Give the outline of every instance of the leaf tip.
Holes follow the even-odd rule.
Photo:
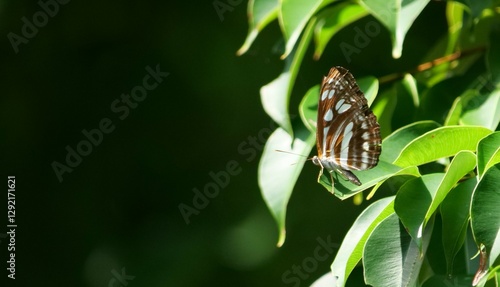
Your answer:
[[[285,228],[282,228],[280,231],[280,233],[277,245],[278,248],[282,247],[285,241],[286,236],[286,232]]]

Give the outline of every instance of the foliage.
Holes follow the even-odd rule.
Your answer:
[[[498,284],[500,272],[500,190],[497,185],[500,181],[500,134],[498,127],[500,120],[500,34],[498,27],[500,16],[500,1],[462,1],[441,2],[448,27],[447,33],[432,47],[406,58],[419,63],[421,54],[426,54],[426,62],[408,72],[399,73],[395,65],[387,67],[393,73],[384,77],[365,76],[357,80],[379,121],[384,139],[379,164],[373,169],[356,173],[363,185],[356,186],[340,178],[335,179],[335,197],[345,199],[369,190],[368,199],[382,190],[395,190],[395,195],[383,196],[362,212],[347,234],[331,267],[332,274],[320,282],[335,281],[338,286],[344,286],[354,268],[362,261],[366,285],[379,286],[457,286]],[[280,229],[279,247],[284,243],[287,204],[306,159],[302,159],[299,164],[291,165],[291,155],[277,150],[306,154],[313,150],[319,85],[312,86],[296,108],[290,104],[295,83],[309,46],[314,43],[314,59],[319,59],[327,52],[328,44],[338,45],[347,63],[368,45],[366,39],[375,36],[382,30],[387,32],[391,41],[393,58],[402,58],[405,38],[418,17],[430,5],[429,0],[401,1],[370,0],[350,1],[318,0],[311,1],[289,0],[249,0],[249,34],[238,54],[244,54],[266,26],[277,20],[285,42],[282,57],[286,64],[282,75],[260,89],[263,109],[279,125],[267,142],[260,162],[258,180],[264,198]],[[339,41],[335,36],[348,26],[357,33],[362,31],[354,45]],[[477,248],[471,254],[478,253],[480,265],[474,270],[463,253],[469,254],[472,240]],[[319,183],[331,192],[331,184],[329,176],[323,175]],[[367,18],[372,19],[361,30],[356,24]],[[383,44],[375,43],[369,49],[380,50]],[[291,116],[297,109],[301,118]],[[444,271],[437,266],[446,261]]]

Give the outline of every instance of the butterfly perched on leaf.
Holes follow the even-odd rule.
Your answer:
[[[374,114],[368,107],[368,103],[364,95],[360,90],[352,74],[344,68],[338,66],[330,69],[329,74],[323,80],[320,91],[318,106],[317,127],[316,136],[317,156],[312,157],[312,162],[321,168],[318,178],[318,183],[325,168],[330,173],[333,191],[333,182],[332,172],[336,172],[354,184],[361,186],[360,180],[351,170],[365,170],[373,168],[377,165],[381,151],[381,144],[380,127]]]

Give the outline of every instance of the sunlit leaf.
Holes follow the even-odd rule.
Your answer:
[[[327,287],[336,286],[338,281],[338,279],[330,272],[328,272],[316,280],[310,287]]]
[[[500,132],[496,132],[489,135],[481,140],[478,145],[477,151],[478,163],[477,162],[478,176],[481,178],[484,173],[492,166],[500,162]]]
[[[434,161],[444,157],[449,157],[463,150],[475,151],[477,147],[477,142],[492,132],[491,130],[481,127],[459,126],[445,126],[433,130],[415,139],[406,146],[395,161],[394,164],[402,167],[414,165],[419,165]]]
[[[383,140],[382,147],[382,152],[379,159],[389,162],[394,162],[402,151],[410,142],[428,132],[441,126],[437,123],[432,121],[421,121],[419,122],[415,122],[399,129],[395,131]]]
[[[407,228],[408,232],[415,241],[415,242],[420,248],[423,232],[425,216],[432,203],[433,199],[440,184],[444,177],[444,174],[434,173],[436,174],[429,174],[407,181],[399,190],[395,200],[395,210],[404,226]]]
[[[460,183],[453,189],[450,192],[441,204],[440,211],[442,219],[442,237],[443,247],[447,263],[447,274],[453,274],[453,266],[456,255],[461,248],[464,242],[468,225],[471,197],[477,181],[475,177],[464,182]]]
[[[378,182],[383,180],[399,172],[403,169],[387,162],[379,161],[376,167],[368,170],[358,171],[352,171],[358,178],[361,181],[362,185],[358,186],[343,178],[335,172],[332,172],[334,183],[334,195],[343,200],[344,200],[353,196],[356,194],[373,186]],[[332,186],[330,174],[324,172],[320,179],[320,184],[324,186],[329,192],[332,192]],[[416,176],[418,175],[418,168],[405,170],[409,173]]]
[[[454,157],[445,174],[429,174],[409,181],[400,188],[396,197],[395,204],[395,210],[398,215],[410,234],[418,244],[421,238],[421,233],[423,229],[443,200],[460,179],[475,167],[476,157],[474,153],[467,151],[461,151]]]
[[[314,59],[319,59],[331,38],[339,31],[345,27],[368,14],[368,12],[362,7],[355,3],[349,2],[342,2],[330,8],[327,8],[318,15],[318,22],[315,28],[315,46]]]
[[[288,108],[291,94],[302,60],[309,44],[313,34],[313,30],[316,20],[314,17],[306,28],[299,44],[294,51],[291,59],[287,59],[285,70],[283,72],[279,77],[261,88],[261,99],[263,107],[267,114],[285,130],[291,135],[293,134]]]
[[[382,138],[388,136],[392,131],[392,126],[391,124],[392,118],[397,101],[396,88],[392,88],[388,89],[377,96],[377,102],[376,100],[372,107],[372,110],[377,117],[377,119],[380,125],[380,131]]]
[[[367,200],[371,199],[376,192],[382,185],[384,183],[391,178],[396,176],[409,175],[417,177],[420,176],[419,170],[418,167],[414,166],[408,166],[410,167],[403,168],[392,174],[388,174],[385,178],[382,179],[375,185],[367,196]]]
[[[293,0],[282,0],[279,15],[280,26],[281,26],[286,42],[285,53],[282,55],[282,59],[286,58],[292,51],[304,28],[316,12],[322,7],[337,0],[313,0],[309,1]]]
[[[283,245],[285,238],[285,226],[286,210],[288,202],[297,179],[307,158],[279,152],[277,150],[286,151],[297,154],[301,154],[308,155],[314,143],[314,136],[303,126],[295,132],[295,138],[292,138],[286,131],[281,128],[277,128],[269,138],[264,148],[262,157],[259,164],[258,178],[261,191],[265,201],[274,217],[277,223],[280,232],[280,236],[278,242],[278,246]]]
[[[248,51],[249,48],[259,33],[261,31],[272,21],[277,18],[279,9],[279,0],[249,0],[247,10],[248,14],[249,28],[248,34],[242,47],[237,51],[237,55],[241,55]]]
[[[401,224],[396,214],[392,214],[379,224],[373,231],[365,245],[363,257],[365,280],[366,283],[372,286],[396,287],[405,286],[415,286],[424,257],[421,256],[420,250],[416,243],[408,234],[405,229]],[[433,221],[430,221],[426,229],[423,233],[423,250],[426,250],[432,233]]]
[[[388,197],[375,202],[366,208],[358,217],[346,235],[331,267],[333,275],[338,279],[337,286],[344,286],[345,282],[352,271],[361,259],[366,241],[368,237],[376,226],[383,220],[394,213],[393,204],[394,197]]]
[[[312,133],[316,133],[317,115],[319,96],[320,86],[316,85],[309,89],[306,94],[303,98],[299,106],[299,113],[304,124]]]
[[[481,94],[475,97],[468,102],[464,109],[461,119],[461,123],[468,125],[476,125],[485,127],[490,129],[495,130],[498,125],[500,121],[500,89],[496,89],[490,93]]]
[[[477,246],[484,245],[485,247],[486,253],[489,257],[489,263],[491,267],[500,253],[500,212],[498,212],[498,208],[500,205],[500,190],[497,185],[500,181],[500,163],[497,163],[486,171],[477,185],[472,197],[471,210],[471,223],[472,229]]]
[[[371,14],[386,26],[390,33],[393,44],[392,56],[397,59],[401,57],[402,53],[404,39],[408,30],[409,30],[415,20],[422,11],[429,1],[429,0],[400,1],[396,0],[359,0],[360,4],[364,6]]]

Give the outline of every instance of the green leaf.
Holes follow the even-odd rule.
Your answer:
[[[444,125],[447,126],[457,125],[460,123],[460,119],[463,109],[463,102],[462,97],[457,97],[454,101],[452,105],[444,122]]]
[[[330,272],[328,272],[316,280],[310,287],[326,287],[337,286],[338,279],[334,277],[332,273]]]
[[[335,0],[313,0],[309,1],[293,0],[282,0],[279,12],[279,19],[281,28],[286,40],[285,53],[280,57],[283,59],[287,57],[292,51],[302,31],[308,22],[319,9]]]
[[[449,275],[433,275],[432,277],[425,281],[422,287],[462,287],[471,286],[472,276],[459,275],[459,276],[454,275],[451,279]]]
[[[288,111],[289,102],[296,76],[297,76],[302,60],[312,37],[313,33],[313,28],[317,18],[313,18],[304,33],[299,44],[294,51],[292,59],[293,60],[287,59],[285,70],[279,77],[261,88],[261,99],[263,107],[267,114],[285,130],[292,136],[293,132]]]
[[[343,178],[333,171],[332,174],[334,181],[334,195],[343,200],[347,199],[364,190],[369,188],[378,182],[400,172],[402,168],[383,161],[379,161],[378,165],[372,169],[360,171],[352,171],[359,179],[363,185],[358,186]],[[332,185],[330,175],[326,172],[324,172],[320,179],[320,184],[324,186],[329,192],[332,192]],[[410,169],[406,171],[413,175],[418,174],[418,169]]]
[[[380,160],[390,162],[394,162],[404,148],[406,146],[412,141],[416,138],[436,128],[440,127],[440,125],[433,121],[422,121],[418,122],[415,122],[399,129],[395,131],[390,135],[383,140],[382,147],[382,152],[380,156]]]
[[[447,263],[447,274],[453,274],[453,266],[455,257],[461,248],[464,242],[466,234],[469,218],[469,212],[472,193],[475,187],[477,181],[475,177],[464,182],[460,183],[453,189],[450,192],[443,201],[440,207],[440,211],[442,219],[442,243]]]
[[[446,50],[444,54],[448,55],[454,52],[458,42],[461,30],[463,26],[463,21],[464,7],[456,2],[454,1],[450,1],[446,3],[446,16],[448,24],[448,35],[447,33],[448,41]],[[450,66],[447,63],[446,67]]]
[[[306,93],[301,102],[299,106],[299,113],[304,124],[312,133],[316,133],[317,115],[318,104],[320,87],[321,86],[317,85],[309,89]]]
[[[399,1],[397,0],[359,0],[360,4],[364,6],[371,14],[386,26],[390,33],[393,44],[392,54],[395,59],[400,58],[402,54],[403,44],[405,36],[415,20],[422,11],[429,1],[430,0]]]
[[[425,222],[427,222],[450,191],[462,178],[475,168],[476,164],[476,155],[469,151],[462,151],[457,153],[451,162],[446,171],[445,175],[436,192],[433,198],[432,204],[429,207],[425,216]]]
[[[383,220],[394,213],[393,205],[394,197],[387,197],[373,203],[369,206],[360,214],[347,233],[341,245],[331,266],[332,273],[337,279],[337,286],[341,287],[344,286],[347,279],[362,257],[364,247],[367,239],[377,225]]]
[[[318,60],[321,56],[331,38],[339,31],[345,27],[368,14],[368,12],[362,7],[355,3],[349,2],[342,2],[330,8],[327,8],[318,14],[318,22],[315,28],[315,46],[314,59]]]
[[[423,92],[421,96],[421,100],[418,112],[418,118],[423,118],[436,121],[440,123],[444,123],[450,113],[450,109],[457,97],[464,96],[464,92],[472,87],[477,86],[474,79],[478,77],[478,72],[475,70],[469,70],[467,74],[445,79],[432,86],[431,88]]]
[[[396,90],[393,86],[393,88],[388,89],[378,95],[377,100],[372,107],[372,110],[377,117],[378,121],[380,125],[380,131],[382,138],[386,137],[391,133],[392,129],[391,124],[392,118],[397,102],[397,97]]]
[[[486,61],[491,80],[493,83],[493,85],[497,87],[497,90],[500,86],[500,56],[498,52],[500,49],[500,29],[496,28],[497,29],[493,29],[489,39],[489,44],[486,56]]]
[[[411,180],[404,184],[398,192],[395,202],[395,209],[402,222],[408,229],[408,231],[418,244],[421,238],[421,232],[435,212],[446,196],[461,178],[475,168],[476,158],[474,153],[467,151],[460,151],[453,159],[444,175],[439,173],[425,175],[420,178]]]
[[[428,210],[432,203],[433,199],[440,184],[444,177],[445,174],[435,173],[433,174],[428,174],[418,178],[412,179],[403,184],[397,194],[395,201],[395,210],[401,221],[408,231],[408,232],[420,248],[421,247],[423,232],[425,225],[424,221]]]
[[[268,115],[286,131],[291,134],[293,132],[288,110],[289,99],[291,91],[292,80],[290,71],[284,71],[279,77],[268,84],[262,87],[260,91],[262,104],[264,109]]]
[[[259,184],[264,199],[275,219],[279,229],[279,235],[278,246],[283,245],[285,238],[285,228],[286,208],[294,186],[307,158],[279,152],[277,150],[285,151],[297,154],[308,155],[314,144],[314,136],[303,126],[296,131],[295,138],[292,139],[290,135],[282,128],[277,128],[269,138],[264,148],[262,157],[259,164],[258,176]]]
[[[420,255],[420,249],[401,225],[399,220],[396,214],[392,214],[379,224],[374,230],[368,239],[364,248],[363,261],[365,278],[365,282],[372,286],[394,287],[407,286],[415,286],[424,257]],[[433,221],[430,221],[423,235],[423,249],[426,250],[432,233]]]
[[[392,128],[398,128],[404,126],[413,122],[415,117],[416,112],[419,105],[419,93],[417,89],[417,83],[414,77],[409,74],[405,74],[403,79],[395,83],[393,88],[396,92],[397,98],[397,103],[392,117],[391,124]]]
[[[463,150],[475,151],[479,141],[487,135],[491,133],[491,130],[481,127],[459,126],[444,126],[426,133],[410,142],[402,151],[393,164],[403,167],[414,165],[420,165],[434,161],[444,157],[449,157]]]
[[[490,167],[500,162],[500,132],[496,132],[487,136],[480,141],[477,148],[477,153],[478,161],[477,166],[479,179]]]
[[[414,107],[418,107],[420,104],[419,93],[418,91],[416,79],[410,74],[406,74],[401,82],[401,83],[406,90],[406,91],[410,96],[413,101],[413,103]]]
[[[461,122],[466,125],[476,125],[485,127],[490,129],[495,130],[500,122],[500,88],[493,91],[494,92],[481,94],[477,96],[470,100],[464,108],[464,111],[461,118]]]
[[[419,170],[418,167],[414,166],[408,166],[410,167],[403,168],[392,174],[388,175],[384,178],[379,181],[373,188],[367,196],[367,200],[371,199],[380,186],[389,179],[396,176],[407,175],[418,177],[420,176]]]
[[[360,89],[364,94],[364,95],[368,102],[368,106],[371,106],[372,104],[375,100],[378,93],[379,87],[379,83],[378,79],[372,76],[367,76],[361,78],[357,80],[356,81]]]
[[[473,17],[474,18],[479,18],[484,10],[492,5],[492,0],[484,0],[480,1],[472,0],[455,0],[465,5],[468,9],[468,11]]]
[[[492,266],[500,253],[500,212],[498,212],[500,204],[500,190],[497,185],[500,181],[500,163],[497,163],[486,171],[474,190],[471,206],[471,225],[476,244],[477,246],[484,245],[489,258],[490,267]]]
[[[249,48],[259,33],[261,31],[272,21],[277,18],[280,5],[279,4],[280,0],[249,0],[247,10],[248,14],[249,26],[249,30],[246,38],[244,43],[241,48],[237,51],[237,55],[241,55],[248,51]]]

